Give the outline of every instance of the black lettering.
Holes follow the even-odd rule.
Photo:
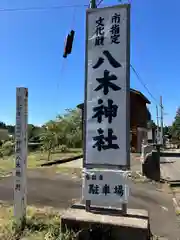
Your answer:
[[[21,176],[21,172],[18,168],[18,170],[16,170],[16,176],[19,177]]]
[[[86,174],[86,180],[90,180],[90,178],[88,174]]]
[[[96,20],[96,28],[95,32],[96,36],[95,41],[95,46],[104,45],[104,22],[103,24],[104,18],[100,17],[98,18],[100,19]]]
[[[119,26],[120,20],[120,14],[115,13],[113,17],[112,15],[112,24],[111,31],[110,31],[112,35],[111,36],[111,43],[119,44],[120,43],[119,39],[120,35],[120,24]]]
[[[103,100],[99,98],[98,103],[100,106],[92,108],[94,109],[92,110],[96,113],[91,117],[93,118],[97,118],[97,120],[100,124],[102,121],[102,116],[106,116],[104,117],[108,118],[108,122],[110,123],[112,122],[112,118],[117,116],[117,114],[118,106],[115,104],[113,104],[113,100],[109,99],[108,100],[108,106],[104,106],[103,104]]]
[[[113,140],[117,140],[117,136],[115,135],[113,135],[113,131],[110,127],[110,129],[108,129],[108,135],[106,138],[103,133],[105,132],[103,131],[100,127],[97,131],[99,135],[94,137],[93,136],[93,140],[96,142],[93,146],[93,148],[97,148],[98,151],[110,149],[119,149],[119,145],[118,144],[114,144],[113,141]]]
[[[99,180],[102,181],[103,179],[103,175],[99,175]]]
[[[110,88],[115,91],[121,90],[121,87],[118,86],[111,82],[112,81],[118,80],[117,79],[117,77],[116,76],[112,74],[113,75],[109,75],[110,72],[107,70],[105,70],[104,73],[104,77],[102,78],[96,78],[96,79],[100,84],[99,86],[94,89],[94,91],[98,91],[102,89],[103,89],[104,95],[107,95],[109,92],[109,88]]]
[[[105,195],[110,194],[110,186],[106,184],[105,184],[102,189],[102,193]]]
[[[96,180],[96,175],[94,173],[92,176],[92,180]]]
[[[116,12],[112,17],[112,23],[120,23],[120,13],[117,14]]]
[[[123,186],[121,185],[117,185],[116,187],[115,185],[114,192],[114,193],[122,197],[124,193]]]
[[[108,60],[112,67],[117,68],[121,67],[122,65],[113,58],[111,54],[108,50],[104,50],[106,51],[103,51],[103,53]],[[95,69],[99,68],[104,62],[104,58],[100,57],[97,62],[93,67]]]
[[[89,194],[99,194],[99,186],[94,184],[89,184],[89,192],[88,190]]]
[[[16,191],[20,191],[20,184],[16,184],[15,189]]]

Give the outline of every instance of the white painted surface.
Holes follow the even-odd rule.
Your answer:
[[[126,173],[122,171],[108,170],[90,170],[84,169],[83,183],[82,194],[84,200],[91,200],[91,204],[100,205],[109,205],[111,206],[117,203],[127,203],[129,192],[129,191],[127,184],[126,185],[127,177]]]
[[[25,88],[17,88],[16,91],[16,119],[15,138],[16,142],[15,147],[15,153],[16,159],[15,157],[14,186],[14,212],[17,223],[17,224],[21,224],[21,221],[25,218],[26,214],[26,197],[27,187],[26,178],[27,172],[26,174],[27,168],[27,125],[28,111],[27,107],[28,103],[28,90]]]
[[[127,110],[127,74],[126,70],[127,64],[127,8],[118,6],[116,7],[99,9],[95,9],[87,14],[87,63],[87,89],[86,107],[87,111],[86,126],[86,164],[103,164],[122,165],[126,165],[127,161],[127,153],[130,147],[127,143],[127,135],[129,139],[129,129],[127,129],[127,123],[126,114],[129,108]],[[103,105],[107,107],[109,98],[117,107],[117,116],[113,117],[110,124],[106,115],[102,115],[102,122],[98,122],[97,118],[93,118],[94,112],[93,108]],[[111,143],[116,144],[117,149],[112,148],[104,150],[104,146],[108,144],[107,139],[103,139],[103,146],[100,152],[95,145],[97,141],[93,137],[99,136],[98,129],[102,129],[102,133],[106,138],[108,135],[108,129],[113,129],[113,134],[118,138]],[[94,90],[101,84],[96,80],[104,77],[105,71],[109,71],[109,76],[115,75],[117,79],[110,82],[118,86],[119,90],[115,91],[109,88],[109,92],[106,95],[102,88],[97,91]],[[104,37],[104,44],[98,46],[94,44],[97,38],[96,33],[96,21],[100,19],[102,17],[104,26],[100,26]],[[119,43],[117,44],[111,42],[112,35],[111,30],[115,25],[119,26],[120,36],[118,39]],[[107,58],[106,51],[108,51],[111,55],[119,64],[117,67],[112,66]],[[97,68],[93,68],[97,63],[100,58],[102,58],[102,64]],[[115,14],[120,14],[120,22],[116,18],[116,24],[114,18]],[[99,99],[103,100],[102,104],[97,103]]]

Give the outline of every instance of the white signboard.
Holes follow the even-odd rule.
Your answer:
[[[84,200],[90,200],[92,205],[96,205],[100,204],[113,206],[114,204],[121,203],[127,203],[129,193],[128,186],[126,183],[126,177],[122,171],[114,170],[86,170],[88,169],[84,170],[83,185],[82,191],[83,191],[82,195]]]
[[[14,189],[14,212],[16,220],[18,220],[20,224],[24,219],[26,215],[26,191],[27,193],[26,184],[27,186],[26,182],[27,156],[27,125],[28,111],[27,107],[28,103],[28,92],[27,88],[17,88],[16,91],[16,118],[15,139],[15,167],[14,176],[15,180]]]
[[[86,150],[85,161],[86,164],[101,164],[120,165],[124,166],[129,164],[130,133],[129,122],[130,122],[129,115],[130,108],[129,105],[129,43],[128,39],[129,23],[129,10],[128,5],[120,5],[115,7],[89,10],[87,12],[87,44],[86,67],[86,101],[85,105],[86,121],[86,133],[85,146]]]

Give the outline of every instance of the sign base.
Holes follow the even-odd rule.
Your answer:
[[[61,218],[61,232],[64,233],[67,231],[73,231],[78,234],[79,239],[89,239],[93,234],[93,239],[100,239],[103,235],[104,239],[108,239],[108,240],[112,239],[116,240],[123,239],[133,240],[135,239],[142,240],[146,239],[150,240],[150,235],[151,237],[149,218],[147,210],[132,209],[128,209],[125,216],[116,215],[120,209],[115,209],[103,208],[99,209],[99,207],[93,206],[91,208],[91,212],[87,212],[85,209],[85,205],[81,204],[75,204],[69,209],[65,211]]]
[[[133,218],[143,218],[147,219],[148,217],[148,212],[146,210],[138,209],[129,209],[127,208],[125,212],[122,206],[122,208],[117,208],[113,207],[109,208],[109,207],[93,205],[89,205],[89,207],[87,210],[87,203],[85,204],[78,202],[71,206],[71,209],[84,210],[91,213],[97,214],[99,213],[103,215],[104,214],[119,216],[124,216]]]

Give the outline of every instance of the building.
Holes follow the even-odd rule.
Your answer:
[[[136,90],[132,89],[130,89],[130,118],[131,142],[131,147],[133,151],[140,152],[141,150],[141,146],[143,139],[146,143],[147,139],[147,124],[151,119],[151,115],[147,107],[147,104],[150,104],[150,101],[140,92]],[[76,106],[82,110],[82,116],[83,118],[83,113],[84,105],[83,103]]]

